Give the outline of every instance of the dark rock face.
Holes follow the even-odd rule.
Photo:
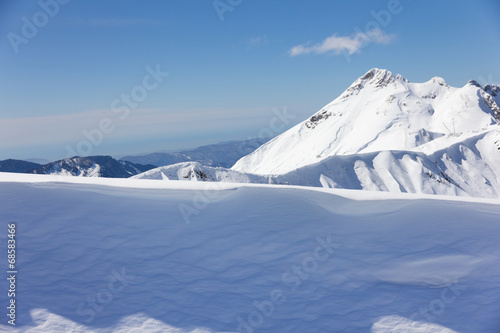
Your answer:
[[[305,124],[306,127],[313,129],[317,126],[316,125],[323,121],[324,121],[330,117],[331,115],[328,111],[324,110],[323,110],[318,113],[309,118],[309,119]]]
[[[474,80],[469,80],[467,84],[475,86],[479,88],[482,88],[480,84],[476,81]]]
[[[368,85],[372,85],[378,89],[388,86],[388,85],[397,81],[408,82],[408,80],[399,74],[393,76],[392,72],[383,69],[373,68],[357,80],[347,89],[344,92],[339,98],[345,99],[353,95],[357,95],[364,87]]]
[[[480,87],[478,94],[480,98],[483,98],[485,102],[488,107],[492,112],[496,119],[500,122],[500,101],[499,97],[500,91],[500,86],[496,85],[491,85],[487,84],[482,88]]]
[[[492,96],[488,94],[486,94],[485,99],[485,101],[489,108],[493,111],[495,117],[499,122],[500,120],[500,108],[498,104],[497,104]]]
[[[500,86],[495,85],[491,85],[487,84],[483,89],[488,93],[493,96],[497,96],[498,93],[500,93]]]

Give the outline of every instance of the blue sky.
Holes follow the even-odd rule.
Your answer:
[[[412,82],[424,82],[435,76],[442,76],[451,86],[464,86],[469,79],[492,84],[500,84],[500,2],[493,0],[461,1],[388,0],[380,1],[295,1],[291,0],[141,1],[26,0],[0,2],[0,158],[44,158],[52,160],[66,157],[71,152],[120,156],[127,154],[186,148],[228,140],[247,139],[265,133],[277,133],[303,120],[334,99],[356,79],[373,67],[384,68],[403,75]],[[276,126],[276,113],[289,114]],[[122,99],[123,95],[136,96],[128,105]],[[158,81],[151,76],[150,71],[157,72]]]

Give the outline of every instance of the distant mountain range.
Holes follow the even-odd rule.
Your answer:
[[[148,164],[159,166],[164,166],[184,162],[198,162],[203,165],[207,166],[231,168],[238,159],[252,152],[263,144],[270,140],[270,138],[256,138],[242,141],[232,141],[202,146],[194,149],[169,153],[155,153],[143,155],[129,156],[122,157],[121,160],[129,161],[133,163]]]
[[[11,159],[7,159],[7,160],[0,161],[0,172],[26,173],[27,172],[35,169],[41,166],[41,164],[26,161],[22,160]]]
[[[63,175],[68,176],[91,177],[124,178],[126,178],[146,171],[156,167],[153,165],[146,165],[136,164],[126,161],[117,160],[109,156],[98,156],[82,157],[74,156],[76,157],[69,158],[49,163],[26,173],[40,174]]]
[[[0,161],[0,172],[27,173],[61,175],[87,177],[99,177],[126,178],[141,173],[159,166],[169,165],[181,162],[194,161],[206,166],[223,167],[229,168],[240,158],[250,153],[269,140],[267,139],[256,138],[248,140],[226,142],[198,147],[194,149],[170,153],[154,153],[145,155],[131,156],[127,156],[119,160],[114,159],[110,156],[106,156],[72,157],[45,164],[34,163],[22,160],[17,160],[11,159]]]
[[[109,156],[100,156],[80,157],[77,156],[60,160],[43,165],[36,163],[29,162],[21,160],[8,159],[0,162],[0,172],[26,173],[37,174],[65,175],[69,176],[92,177],[127,178],[157,167],[152,165],[145,165],[137,164],[126,161],[117,160]]]

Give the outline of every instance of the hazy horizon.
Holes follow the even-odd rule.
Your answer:
[[[2,43],[0,48],[2,83],[0,87],[0,160],[10,158],[25,159],[29,158],[60,159],[73,154],[119,156],[168,150],[179,150],[231,140],[243,140],[257,136],[262,129],[268,128],[277,110],[286,110],[290,120],[272,131],[276,135],[305,119],[338,96],[356,79],[373,67],[383,68],[402,75],[412,82],[425,82],[435,76],[443,77],[450,85],[460,87],[473,79],[482,84],[499,84],[500,70],[497,64],[500,47],[496,33],[500,27],[500,3],[492,0],[440,2],[401,0],[332,3],[327,1],[317,1],[313,6],[303,1],[247,1],[171,2],[151,1],[146,4],[134,1],[125,3],[80,2],[65,0],[3,2],[0,6]]]

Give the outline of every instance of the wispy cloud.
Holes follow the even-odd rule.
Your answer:
[[[267,37],[267,35],[263,35],[261,36],[253,37],[248,40],[247,43],[248,47],[254,47],[262,45],[269,44],[269,40]]]
[[[314,54],[334,54],[338,55],[342,53],[346,53],[350,55],[359,52],[361,48],[371,43],[376,44],[389,44],[396,36],[387,34],[383,31],[379,29],[374,29],[368,32],[358,32],[349,36],[339,36],[338,34],[334,34],[324,40],[320,43],[309,45],[310,43],[303,45],[299,45],[292,47],[289,51],[289,53],[292,57],[300,55],[313,53]]]

